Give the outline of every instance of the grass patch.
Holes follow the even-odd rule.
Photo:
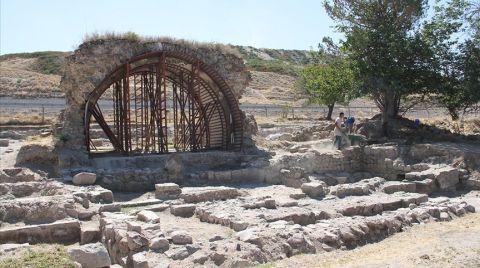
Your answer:
[[[64,246],[60,245],[39,245],[32,249],[28,249],[17,256],[7,258],[0,260],[0,268],[22,268],[26,267],[37,268],[74,268],[75,266],[73,262],[69,259],[68,255]]]
[[[278,73],[287,75],[296,76],[301,67],[294,65],[291,64],[281,60],[263,60],[254,58],[246,61],[246,67],[257,71],[270,72]]]

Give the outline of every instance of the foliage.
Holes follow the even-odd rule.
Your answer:
[[[322,105],[326,105],[330,108],[326,119],[330,119],[335,103],[345,103],[357,96],[358,85],[357,85],[354,71],[355,69],[351,62],[345,59],[339,48],[334,44],[332,40],[328,38],[323,38],[324,45],[319,43],[319,51],[316,53],[312,53],[314,58],[319,64],[308,66],[299,72],[299,77],[297,86],[306,91],[309,97],[309,102]]]
[[[458,119],[461,112],[464,112],[473,107],[480,101],[480,48],[479,27],[480,8],[465,0],[453,0],[445,4],[438,2],[435,8],[435,13],[432,19],[425,24],[422,30],[422,37],[429,46],[432,56],[426,59],[426,63],[430,66],[431,71],[434,75],[430,81],[431,87],[435,89],[439,103],[448,110],[453,120]],[[465,33],[471,33],[470,36],[460,38],[460,34]]]
[[[336,103],[345,103],[352,98],[352,94],[356,88],[354,72],[347,62],[339,62],[329,65],[314,65],[306,67],[300,72],[300,76],[299,78],[303,87],[308,94],[310,102],[322,105],[333,105]]]
[[[19,256],[17,255],[12,258],[8,258],[0,260],[0,268],[21,268],[25,267],[46,268],[57,268],[76,267],[71,260],[70,260],[64,247],[59,245],[52,247],[48,246],[33,250],[30,249],[23,254]]]
[[[411,93],[427,89],[424,84],[429,73],[426,67],[421,60],[428,51],[418,32],[418,28],[426,8],[428,0],[395,0],[387,1],[367,0],[363,1],[347,0],[331,0],[323,3],[329,16],[337,22],[336,28],[347,36],[343,46],[348,57],[355,65],[357,69],[357,78],[361,85],[362,93],[372,96],[383,113],[382,119],[385,127],[391,118],[395,118],[399,111],[402,97]]]

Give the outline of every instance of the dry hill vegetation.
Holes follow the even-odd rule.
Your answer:
[[[305,96],[299,96],[295,92],[294,87],[296,79],[296,72],[311,60],[309,51],[293,50],[261,49],[249,47],[222,45],[223,49],[228,49],[244,59],[247,68],[251,71],[252,80],[241,102],[246,103],[279,104],[295,101],[301,105]],[[43,52],[8,54],[0,56],[0,97],[34,98],[64,97],[59,87],[61,76],[61,70],[64,59],[70,52],[45,51]],[[93,35],[88,37],[87,41],[96,41],[100,36]]]
[[[48,52],[23,53],[15,54],[9,54],[0,56],[0,97],[30,98],[45,97],[64,97],[59,87],[62,62],[69,53],[61,52]]]

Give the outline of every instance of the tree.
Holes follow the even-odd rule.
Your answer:
[[[354,62],[358,70],[357,77],[361,85],[362,92],[371,96],[382,111],[382,121],[385,135],[387,136],[388,122],[398,116],[401,101],[403,97],[413,92],[417,93],[422,90],[427,89],[423,83],[430,74],[421,60],[428,51],[417,30],[426,8],[428,0],[329,0],[324,2],[324,7],[331,18],[337,23],[336,28],[345,34],[346,39],[343,44],[346,50],[349,59]]]
[[[430,87],[435,89],[437,98],[440,104],[446,108],[453,120],[459,119],[460,113],[464,113],[480,101],[480,39],[479,35],[480,15],[480,4],[475,5],[465,0],[453,0],[446,3],[438,3],[435,7],[435,13],[431,20],[425,23],[422,30],[422,37],[429,48],[431,52],[431,57],[426,58],[426,62],[434,75],[430,82]],[[466,37],[459,34],[467,33]]]
[[[309,94],[309,102],[328,106],[327,120],[332,120],[332,114],[335,103],[344,103],[349,100],[356,87],[354,73],[350,65],[344,60],[338,60],[328,65],[324,64],[318,65],[312,65],[304,68],[299,75],[299,80],[301,87]]]

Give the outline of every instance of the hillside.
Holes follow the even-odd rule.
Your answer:
[[[240,102],[245,103],[280,104],[287,102],[303,103],[304,96],[299,96],[294,91],[296,72],[311,61],[311,57],[309,51],[295,50],[269,49],[261,49],[244,46],[231,46],[239,51],[243,58],[247,67],[251,72],[252,80]],[[64,59],[70,52],[45,51],[43,52],[8,54],[0,56],[0,97],[33,98],[63,97],[64,95],[59,88],[61,69]]]

